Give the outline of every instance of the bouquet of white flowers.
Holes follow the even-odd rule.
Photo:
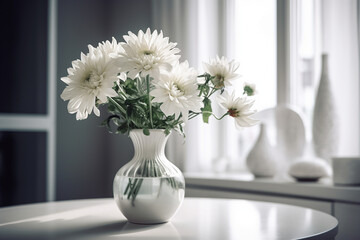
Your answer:
[[[207,124],[211,115],[220,120],[226,116],[235,118],[237,127],[246,127],[254,125],[257,121],[250,117],[255,111],[251,109],[254,101],[248,98],[256,92],[253,84],[244,84],[241,96],[237,96],[233,93],[228,93],[225,89],[234,80],[240,76],[236,72],[240,65],[234,61],[229,61],[224,57],[217,57],[204,64],[205,73],[199,76],[196,70],[188,65],[187,61],[179,62],[180,55],[175,43],[169,42],[168,37],[163,37],[163,33],[148,29],[145,33],[140,30],[137,35],[131,32],[124,36],[125,42],[118,43],[113,37],[112,42],[107,41],[100,43],[96,48],[89,45],[89,52],[85,54],[81,53],[81,58],[72,62],[72,67],[68,69],[68,76],[60,79],[67,85],[61,95],[62,100],[69,100],[68,111],[72,114],[76,113],[76,120],[86,119],[93,111],[98,117],[100,113],[98,106],[102,104],[107,104],[107,108],[110,114],[102,124],[109,127],[111,122],[115,124],[117,133],[127,134],[133,129],[142,129],[145,135],[149,135],[149,129],[164,129],[167,135],[173,128],[184,134],[183,124],[188,120],[202,114],[203,121]],[[226,111],[222,116],[217,117],[213,114],[210,96],[219,91],[218,102]]]
[[[112,126],[116,125],[116,133],[128,134],[133,141],[135,153],[133,159],[123,166],[115,175],[113,187],[114,198],[119,208],[127,218],[134,222],[143,223],[155,223],[167,221],[180,205],[184,196],[185,183],[183,175],[177,167],[167,160],[163,153],[168,134],[174,129],[185,136],[183,126],[188,120],[201,115],[204,122],[208,123],[211,116],[219,120],[227,116],[233,117],[237,127],[246,127],[254,125],[257,121],[250,117],[256,112],[252,108],[254,101],[252,97],[256,91],[254,85],[245,83],[240,96],[236,96],[234,91],[229,94],[227,87],[240,76],[236,72],[240,65],[234,61],[229,61],[224,57],[216,57],[203,65],[205,72],[199,76],[195,69],[189,66],[187,61],[179,62],[179,49],[167,37],[163,38],[163,33],[148,29],[145,33],[140,30],[137,35],[131,32],[124,36],[125,42],[118,43],[115,39],[100,43],[96,48],[89,45],[89,52],[85,54],[81,53],[81,58],[72,62],[72,67],[68,69],[68,76],[60,79],[68,85],[61,94],[62,100],[69,100],[68,111],[72,114],[76,113],[76,120],[86,119],[93,111],[98,117],[100,114],[99,105],[106,105],[109,114],[102,124],[112,130]],[[212,97],[216,92],[220,93],[217,97],[218,102],[226,111],[219,117],[214,115],[212,105]],[[162,202],[167,203],[165,208]]]

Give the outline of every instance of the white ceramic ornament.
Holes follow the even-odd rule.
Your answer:
[[[330,165],[324,160],[319,158],[312,157],[314,158],[304,158],[298,159],[292,164],[291,165],[288,171],[288,174],[296,179],[296,180],[301,181],[316,181],[323,177],[327,177],[331,175],[331,169]]]
[[[253,118],[259,119],[262,123],[266,124],[266,129],[269,139],[272,144],[272,155],[276,154],[277,174],[286,174],[290,164],[296,159],[303,156],[306,141],[305,136],[305,127],[300,113],[292,107],[285,105],[281,105],[276,107],[263,110],[255,114]]]
[[[249,153],[247,157],[246,163],[249,170],[256,177],[272,177],[276,174],[277,170],[277,163],[274,154],[274,150],[270,144],[267,136],[266,125],[261,123],[260,127],[260,131],[259,136],[253,148]]]
[[[322,56],[322,69],[320,81],[318,89],[314,108],[313,121],[313,125],[312,129],[314,149],[317,156],[326,160],[330,163],[331,157],[337,154],[338,140],[339,136],[338,131],[338,118],[335,106],[335,102],[334,97],[332,90],[328,72],[328,57],[325,53]]]

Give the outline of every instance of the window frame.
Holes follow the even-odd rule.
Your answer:
[[[47,114],[23,114],[11,113],[13,114],[0,113],[0,131],[21,131],[44,132],[47,134],[46,141],[46,201],[55,201],[56,171],[56,95],[56,78],[57,40],[57,0],[48,0],[48,32],[47,39],[48,43],[47,54],[47,98],[46,96],[47,104]]]

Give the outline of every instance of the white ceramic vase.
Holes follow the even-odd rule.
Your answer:
[[[142,130],[131,130],[130,137],[133,143],[135,152],[133,159],[122,167],[115,176],[113,186],[114,200],[122,213],[131,223],[148,224],[153,224],[167,222],[176,212],[180,206],[184,198],[185,188],[185,181],[182,172],[173,164],[167,159],[164,152],[166,143],[169,136],[165,135],[164,130],[152,129],[149,136],[144,135]]]
[[[274,154],[274,150],[270,144],[268,138],[265,124],[260,124],[260,132],[257,140],[253,147],[250,151],[247,157],[246,162],[249,171],[256,177],[272,177],[276,174],[277,170],[277,162]]]
[[[338,118],[336,110],[334,96],[332,90],[328,72],[328,58],[327,54],[322,54],[322,67],[321,76],[317,92],[314,109],[313,118],[313,124],[312,128],[313,138],[313,142],[314,150],[318,157],[322,158],[330,162],[332,156],[336,155],[338,147]]]

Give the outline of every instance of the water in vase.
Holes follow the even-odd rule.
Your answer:
[[[116,176],[114,183],[114,197],[118,206],[127,219],[132,222],[141,223],[153,223],[155,218],[155,222],[166,222],[178,209],[184,197],[185,189],[182,178],[176,177],[142,177],[140,178],[134,177]],[[139,215],[142,218],[139,220]]]

